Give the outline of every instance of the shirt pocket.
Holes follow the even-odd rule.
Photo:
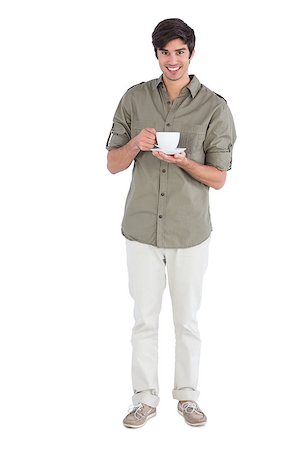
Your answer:
[[[188,158],[200,163],[204,165],[205,159],[205,155],[203,147],[204,142],[206,134],[206,127],[203,125],[185,125],[180,127],[180,138],[179,147],[186,148],[185,152],[186,152]]]

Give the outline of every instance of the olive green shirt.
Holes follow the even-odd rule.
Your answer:
[[[123,96],[114,115],[113,124],[106,146],[108,150],[125,145],[144,128],[153,128],[157,131],[181,131],[179,147],[186,148],[186,157],[201,164],[213,166],[223,171],[231,169],[232,148],[236,138],[234,123],[229,107],[224,99],[199,82],[196,76],[190,75],[190,82],[172,104],[161,77],[132,87]],[[212,229],[209,206],[209,187],[196,180],[185,171],[177,166],[160,160],[152,155],[152,151],[140,151],[135,158],[130,189],[127,197],[122,225],[122,233],[128,239],[163,248],[185,248],[199,244],[208,238]]]

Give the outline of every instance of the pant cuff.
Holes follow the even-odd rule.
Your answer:
[[[184,388],[180,389],[173,389],[172,394],[173,394],[173,398],[179,400],[188,400],[197,401],[197,400],[199,397],[200,392],[191,388]]]
[[[145,391],[143,393],[143,391],[133,395],[132,399],[132,403],[135,405],[139,403],[143,403],[154,408],[156,408],[158,405],[160,399],[159,398],[157,395],[154,395],[149,392]]]

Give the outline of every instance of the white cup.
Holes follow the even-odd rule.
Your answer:
[[[156,132],[156,137],[159,148],[163,150],[170,151],[175,150],[177,147],[179,142],[180,136],[180,132]]]

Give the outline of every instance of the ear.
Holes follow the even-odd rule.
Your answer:
[[[191,54],[190,59],[189,57],[190,62],[191,60],[194,56],[195,52],[195,49],[194,49]]]

